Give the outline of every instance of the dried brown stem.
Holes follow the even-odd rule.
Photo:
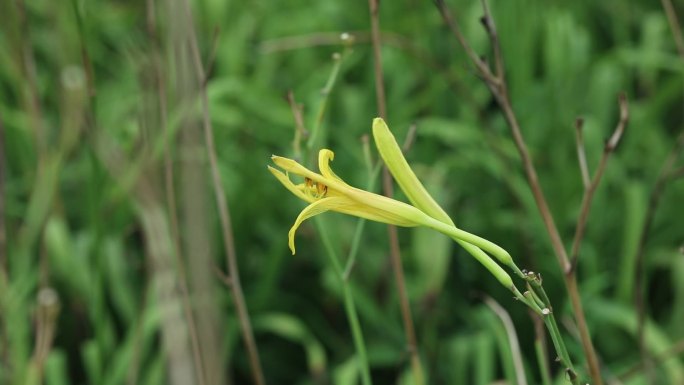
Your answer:
[[[575,121],[575,125],[576,143],[577,149],[578,161],[580,168],[582,179],[583,185],[585,190],[589,188],[590,182],[590,178],[586,158],[586,154],[584,144],[583,136],[583,132],[584,118],[578,117]]]
[[[498,85],[500,82],[497,78],[491,71],[488,64],[475,52],[461,31],[458,23],[454,17],[453,17],[444,0],[435,0],[435,3],[443,18],[447,25],[455,36],[464,50],[471,60],[480,74],[488,84],[493,83]]]
[[[600,182],[609,158],[617,146],[621,138],[628,123],[629,117],[629,112],[628,103],[625,94],[620,94],[619,101],[620,117],[617,126],[609,139],[604,146],[604,150],[597,169],[591,182],[585,189],[581,205],[580,214],[577,221],[576,229],[571,250],[571,269],[576,269],[579,255],[579,249],[584,236],[593,196]]]
[[[413,376],[415,384],[420,385],[424,384],[422,365],[419,358],[417,341],[406,286],[401,258],[397,229],[394,225],[388,225],[388,234],[390,246],[390,257],[397,286],[408,351],[410,355]],[[369,7],[371,23],[371,30],[374,64],[377,108],[380,117],[387,120],[387,112],[381,51],[381,44],[379,22],[378,0],[369,0]],[[387,167],[383,167],[383,191],[386,196],[393,196],[392,178]]]
[[[496,73],[492,73],[488,64],[476,54],[462,33],[456,20],[452,17],[450,12],[443,0],[436,0],[436,4],[445,21],[479,72],[479,76],[483,79],[497,101],[511,130],[514,141],[520,155],[525,173],[539,211],[549,236],[553,249],[564,275],[564,279],[580,333],[582,343],[591,377],[595,385],[602,385],[603,381],[600,374],[599,364],[587,325],[576,279],[575,270],[570,268],[571,264],[538,180],[538,177],[510,100],[504,74],[504,63],[494,20],[491,15],[487,2],[483,0],[484,15],[482,21],[488,34],[493,47]]]
[[[5,282],[5,280],[9,278],[8,271],[7,246],[7,242],[5,222],[5,170],[6,166],[5,149],[5,129],[1,113],[0,115],[0,283]],[[7,336],[3,332],[3,337]],[[5,343],[3,346],[7,346]]]
[[[228,274],[231,284],[229,288],[232,295],[242,332],[244,342],[249,358],[253,380],[256,385],[265,385],[265,380],[250,320],[241,285],[229,208],[225,192],[222,185],[219,170],[214,141],[213,130],[209,114],[209,105],[206,87],[202,87],[200,93],[203,116],[203,128],[209,159],[214,191],[222,232],[225,254],[226,252]],[[190,42],[197,80],[202,85],[206,84],[206,78],[203,66],[191,15],[190,2],[186,0],[184,3],[191,27],[190,31],[191,35]]]
[[[374,65],[375,78],[376,100],[379,115],[384,119],[387,119],[386,105],[382,59],[380,50],[381,46],[379,23],[379,9],[377,0],[369,0],[370,15],[371,21],[371,31]]]
[[[295,133],[293,141],[293,150],[295,159],[301,160],[301,143],[302,139],[308,135],[304,122],[302,111],[303,108],[302,105],[296,103],[293,91],[289,90],[287,95],[287,99],[291,109],[295,122]]]
[[[36,143],[37,152],[40,158],[44,157],[47,153],[48,142],[45,124],[43,118],[42,106],[37,84],[37,73],[35,59],[30,36],[26,8],[25,0],[19,0],[15,2],[16,10],[16,14],[20,31],[20,39],[21,67],[26,85],[25,90],[25,99],[26,107]]]
[[[662,5],[665,13],[667,17],[668,21],[679,55],[684,59],[684,39],[682,35],[681,29],[671,0],[661,0]]]
[[[169,216],[170,233],[173,243],[176,268],[178,275],[178,283],[181,296],[181,303],[185,319],[188,325],[188,331],[190,339],[192,354],[198,385],[207,384],[206,373],[202,357],[197,326],[192,310],[188,285],[187,272],[184,261],[180,238],[179,224],[175,190],[174,169],[170,145],[176,137],[171,135],[164,140],[164,185],[166,205]],[[170,134],[167,124],[168,116],[168,104],[166,92],[166,85],[161,56],[162,58],[161,46],[157,31],[157,26],[155,0],[146,0],[146,22],[147,32],[153,45],[152,56],[152,63],[155,80],[156,92],[158,99],[158,116],[161,135],[165,136]]]
[[[635,285],[633,294],[637,316],[637,337],[642,357],[642,363],[646,369],[651,369],[652,363],[650,356],[645,345],[645,321],[647,309],[645,308],[644,293],[644,269],[645,247],[655,214],[659,205],[661,196],[665,188],[675,164],[684,149],[684,129],[678,137],[674,147],[669,154],[662,166],[653,189],[649,197],[649,202],[637,247],[635,262]]]
[[[5,170],[7,161],[5,157],[5,129],[2,115],[0,112],[0,290],[3,294],[0,295],[0,312],[2,312],[2,316],[0,316],[0,343],[2,347],[0,349],[0,365],[6,368],[11,368],[10,361],[9,337],[6,312],[4,306],[4,301],[1,296],[7,292],[6,288],[9,278],[6,229],[5,200]]]

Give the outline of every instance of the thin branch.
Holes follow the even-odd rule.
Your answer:
[[[527,385],[527,381],[524,368],[520,346],[515,327],[508,312],[497,302],[492,298],[488,296],[484,296],[484,301],[490,308],[500,319],[506,331],[509,341],[513,363],[515,368],[516,379],[517,385]]]
[[[593,196],[600,182],[606,167],[608,159],[617,146],[621,138],[628,123],[629,117],[629,109],[627,99],[623,92],[619,97],[620,118],[616,128],[604,147],[604,150],[597,169],[591,182],[585,189],[582,201],[579,217],[577,221],[576,229],[571,250],[571,269],[576,269],[579,255],[579,249],[584,236]]]
[[[644,221],[641,231],[637,248],[635,260],[635,278],[634,293],[633,293],[637,318],[637,337],[642,356],[642,362],[647,369],[651,367],[651,363],[650,356],[645,345],[645,321],[647,309],[645,308],[643,288],[644,284],[644,269],[645,247],[655,214],[659,205],[661,196],[665,188],[675,164],[684,149],[684,130],[682,130],[677,139],[674,147],[669,154],[662,166],[653,189],[649,197],[649,202]]]
[[[668,21],[679,55],[684,59],[684,39],[682,35],[681,29],[671,0],[661,0],[662,5],[665,13],[667,17]]]
[[[388,234],[390,246],[390,257],[397,286],[408,351],[410,355],[414,384],[421,385],[425,384],[422,366],[418,352],[417,340],[414,327],[402,264],[397,230],[396,226],[388,225]],[[368,0],[369,5],[374,63],[376,98],[378,113],[383,119],[387,120],[387,113],[381,50],[378,0]],[[392,179],[388,168],[383,166],[383,191],[385,195],[391,197],[393,193]]]
[[[36,143],[37,153],[41,159],[47,154],[48,142],[47,134],[45,124],[43,117],[43,110],[37,83],[37,72],[35,59],[29,31],[28,19],[25,0],[18,0],[15,3],[20,33],[20,67],[23,73],[25,84],[25,99],[26,107]],[[39,167],[43,162],[39,162]]]
[[[578,161],[581,173],[583,185],[585,190],[589,188],[590,184],[590,178],[586,158],[586,154],[584,145],[583,134],[584,118],[578,117],[575,121],[575,127],[576,141]]]
[[[207,84],[213,71],[214,66],[218,47],[220,31],[218,27],[216,27],[213,32],[212,39],[212,46],[209,57],[208,57],[205,71],[204,72],[205,74],[201,84],[203,89],[207,87]]]
[[[488,4],[486,0],[481,0],[484,15],[480,20],[488,34],[494,51],[495,67],[495,74],[501,87],[507,87],[506,83],[504,66],[503,61],[503,56],[501,52],[501,48],[495,23]],[[492,85],[496,85],[494,82]]]
[[[291,109],[295,122],[295,133],[293,141],[293,150],[295,159],[301,160],[301,142],[308,134],[304,124],[303,114],[302,113],[303,107],[301,104],[297,104],[294,98],[294,94],[291,89],[287,94],[287,99]]]
[[[10,362],[9,333],[8,319],[5,305],[3,297],[6,292],[10,277],[8,267],[8,254],[6,226],[6,195],[5,180],[6,176],[5,172],[7,163],[5,147],[5,128],[2,114],[0,111],[0,290],[3,294],[0,295],[0,311],[3,313],[0,316],[0,365],[9,370],[12,369]]]
[[[487,63],[475,52],[461,32],[458,22],[452,16],[444,0],[435,0],[435,3],[448,26],[467,54],[488,85],[492,84],[497,86],[501,83],[491,71]]]
[[[387,120],[386,101],[384,83],[383,67],[381,53],[381,42],[379,24],[379,9],[377,0],[369,0],[370,15],[371,21],[371,31],[374,65],[375,78],[376,100],[379,116]]]
[[[155,79],[156,92],[158,99],[158,117],[162,136],[167,137],[164,141],[164,187],[166,198],[166,207],[169,214],[169,225],[175,253],[173,253],[178,274],[178,282],[181,295],[181,304],[188,327],[188,331],[190,338],[192,354],[198,385],[207,384],[206,373],[202,357],[197,326],[192,310],[188,285],[187,272],[184,261],[180,238],[178,212],[176,203],[174,170],[170,144],[174,141],[175,137],[170,131],[167,125],[168,115],[168,107],[166,91],[166,85],[161,57],[162,57],[161,46],[157,28],[155,0],[146,0],[146,22],[147,32],[153,45],[152,58],[152,63]]]
[[[209,113],[209,103],[206,88],[206,77],[199,50],[189,1],[185,0],[184,3],[190,25],[190,44],[196,72],[197,80],[203,86],[200,92],[203,116],[203,127],[209,160],[215,197],[222,231],[222,235],[227,261],[228,274],[231,284],[230,288],[243,336],[244,343],[248,354],[254,383],[258,385],[264,385],[265,381],[253,332],[240,281],[233,232],[228,203],[221,181],[214,141],[213,129]]]
[[[407,152],[408,152],[414,143],[417,129],[417,125],[413,122],[409,127],[407,134],[402,145],[402,152],[406,153]]]
[[[0,113],[0,283],[4,283],[6,279],[9,279],[8,268],[6,227],[5,218],[5,173],[7,158],[6,160],[5,141],[5,128],[2,115]],[[7,335],[3,333],[3,338]],[[5,343],[3,346],[7,346]]]
[[[434,0],[446,23],[479,71],[481,76],[497,101],[511,130],[514,141],[519,152],[527,179],[548,234],[554,251],[562,271],[566,272],[564,279],[580,332],[583,348],[594,385],[603,385],[598,361],[588,328],[582,305],[574,269],[570,268],[571,264],[543,192],[539,183],[538,177],[510,100],[504,74],[504,63],[495,24],[486,1],[482,1],[485,14],[482,21],[489,35],[493,48],[497,73],[493,75],[487,63],[474,52],[461,32],[456,21],[451,17],[444,0]]]
[[[309,34],[265,40],[260,44],[259,49],[262,54],[271,54],[283,51],[311,48],[321,46],[339,46],[342,37],[347,36],[351,38],[354,44],[367,44],[372,43],[371,34],[366,31],[353,31],[344,33],[326,32],[317,32]],[[477,103],[470,94],[459,92],[462,88],[459,74],[455,74],[448,68],[444,66],[422,47],[416,44],[411,40],[401,35],[390,32],[380,32],[380,36],[382,45],[396,48],[422,63],[431,73],[438,73],[446,79],[450,88],[459,94],[463,101],[469,103],[473,108],[477,108]]]

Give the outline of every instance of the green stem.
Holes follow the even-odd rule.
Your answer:
[[[325,227],[320,217],[316,217],[314,220],[325,249],[341,285],[344,299],[346,315],[350,326],[357,356],[357,361],[361,375],[363,385],[372,385],[365,342],[361,328],[351,288],[349,282],[344,277],[344,272],[329,237]]]
[[[361,217],[357,222],[357,223],[347,260],[343,275],[344,280],[349,280],[348,279],[355,264],[356,257],[359,249],[361,237],[365,226],[366,220]],[[376,183],[377,177],[381,169],[381,163],[377,163],[375,166],[369,165],[369,178],[366,190],[369,191],[373,191]]]
[[[540,368],[541,375],[542,385],[551,385],[551,381],[549,368],[547,358],[544,353],[544,349],[542,345],[542,342],[539,338],[535,340],[535,348],[537,360]],[[544,329],[541,329],[542,334]]]
[[[542,300],[529,283],[528,282],[527,286],[532,299],[533,299],[536,304],[542,309],[547,309],[547,311],[550,311],[550,306],[547,301],[542,301]]]
[[[486,239],[458,228],[458,227],[445,223],[431,217],[428,220],[424,225],[447,235],[458,242],[465,247],[463,243],[464,242],[483,250],[490,254],[503,264],[513,269],[516,273],[520,271],[513,261],[511,255],[504,249],[500,246]]]
[[[579,385],[579,379],[575,371],[567,350],[559,330],[553,313],[549,313],[543,316],[544,322],[550,334],[556,351],[559,355],[560,362],[565,368],[570,377],[570,381],[575,385]]]
[[[557,324],[549,298],[542,285],[541,276],[537,275],[533,273],[529,273],[526,278],[530,291],[537,302],[543,306],[543,313],[542,317],[552,339],[554,347],[570,379],[573,384],[579,384],[579,379],[576,373],[563,339]]]
[[[307,143],[307,148],[309,151],[315,148],[326,110],[328,102],[329,96],[334,86],[342,64],[344,56],[348,53],[349,49],[347,46],[341,54],[337,53],[333,54],[333,67],[325,86],[323,90],[321,91],[322,97],[317,111],[315,123],[312,129],[311,134]]]

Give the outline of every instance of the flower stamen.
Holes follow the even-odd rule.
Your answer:
[[[305,181],[306,191],[310,196],[316,199],[322,198],[326,196],[328,190],[328,186],[322,183],[314,181],[306,176]]]

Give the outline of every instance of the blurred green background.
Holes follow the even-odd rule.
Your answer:
[[[241,281],[266,381],[270,384],[358,384],[354,347],[339,284],[312,220],[297,233],[297,255],[287,249],[287,232],[304,204],[282,187],[266,169],[271,154],[294,157],[295,121],[286,96],[291,90],[309,131],[320,124],[318,139],[305,155],[325,146],[337,152],[333,169],[354,187],[368,185],[363,139],[377,114],[368,4],[364,1],[195,1],[114,1],[1,0],[0,7],[0,384],[251,384],[252,380],[233,300],[223,278],[227,256],[203,129],[202,95],[206,92],[221,185],[229,206]],[[643,267],[639,270],[636,256],[658,176],[684,127],[684,56],[680,57],[660,2],[637,0],[576,1],[494,0],[491,5],[498,27],[513,104],[565,245],[569,249],[584,192],[575,147],[574,119],[584,117],[584,138],[589,169],[595,171],[605,143],[618,121],[617,95],[624,90],[630,103],[631,121],[595,195],[579,263],[579,283],[587,317],[606,380],[613,384],[684,384],[684,363],[680,357],[684,335],[684,203],[683,162],[676,159],[658,197],[652,223],[646,230]],[[586,372],[562,275],[523,173],[519,157],[500,110],[429,0],[382,1],[379,7],[389,126],[401,143],[413,125],[416,137],[406,156],[420,178],[461,228],[492,240],[509,251],[520,266],[542,273],[569,349],[580,373]],[[531,315],[462,249],[442,235],[424,229],[399,229],[401,251],[421,358],[430,384],[515,384],[505,327],[482,299],[490,295],[510,313],[521,346],[528,384],[540,383]],[[385,225],[367,222],[361,236],[359,254],[350,279],[375,384],[410,384],[410,367]],[[488,56],[491,47],[479,20],[483,13],[479,1],[450,0],[449,5],[478,54]],[[322,219],[339,258],[348,254],[358,219],[327,213]],[[636,277],[641,273],[644,279],[646,330],[644,342],[653,366],[644,372],[637,338]],[[566,383],[553,356],[547,357],[556,383]],[[351,46],[338,39],[344,31],[354,36]],[[675,2],[676,15],[684,15],[684,3]]]

